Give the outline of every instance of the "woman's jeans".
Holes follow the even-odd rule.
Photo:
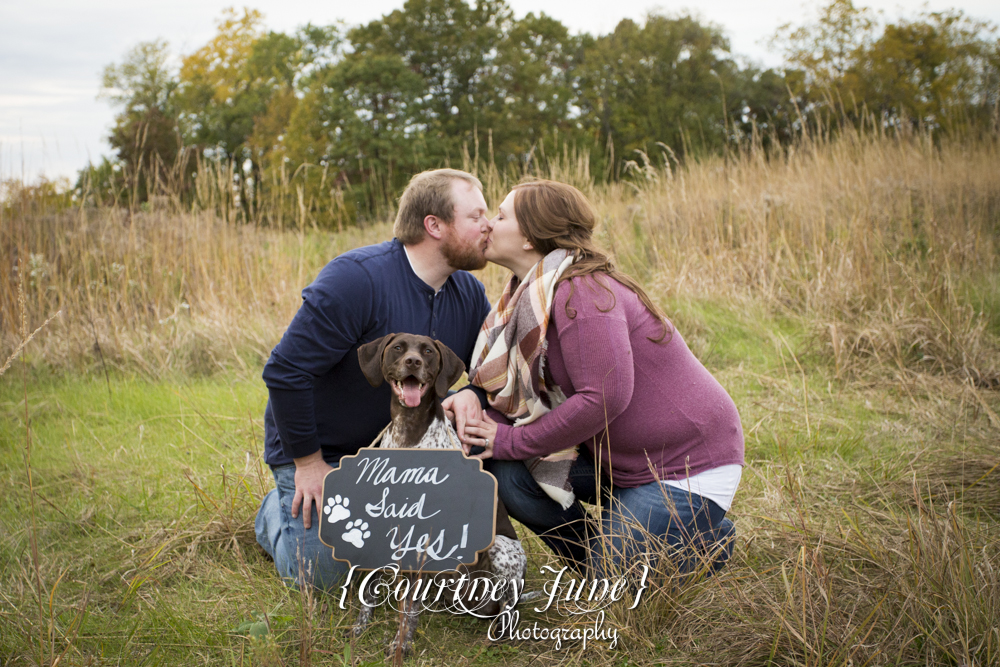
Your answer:
[[[278,573],[288,585],[300,586],[304,583],[309,583],[320,589],[329,590],[338,585],[347,574],[349,567],[346,562],[333,560],[331,548],[321,543],[318,536],[320,521],[317,506],[312,508],[311,529],[305,531],[301,509],[298,518],[291,518],[291,507],[295,492],[295,463],[272,467],[276,487],[265,496],[257,515],[255,525],[257,541],[274,560]]]
[[[600,528],[590,519],[580,502],[596,503],[598,496],[595,467],[589,451],[584,449],[572,466],[570,479],[577,501],[565,511],[539,487],[522,461],[490,460],[488,468],[498,481],[498,492],[510,515],[538,535],[557,554],[582,573],[590,566],[592,576],[616,576],[636,562],[655,563],[660,555],[669,554],[679,572],[691,573],[708,564],[708,573],[719,571],[731,554],[735,528],[723,509],[712,500],[656,481],[634,488],[615,487],[602,475]]]

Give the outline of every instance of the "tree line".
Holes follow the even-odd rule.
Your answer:
[[[816,22],[780,28],[773,42],[787,60],[782,69],[762,69],[742,63],[719,28],[690,16],[649,15],[642,23],[623,19],[609,35],[573,34],[555,18],[532,12],[518,19],[504,0],[408,0],[403,7],[359,27],[307,25],[289,34],[267,30],[259,11],[229,9],[220,18],[214,38],[175,65],[166,41],[140,43],[103,72],[103,95],[118,111],[109,138],[115,156],[81,171],[77,192],[106,203],[141,202],[163,190],[190,203],[207,197],[204,174],[214,173],[217,197],[230,198],[236,214],[272,223],[277,211],[308,210],[311,219],[348,224],[383,213],[411,174],[430,167],[471,165],[513,175],[529,172],[547,159],[572,154],[594,178],[619,178],[627,167],[659,160],[681,161],[753,140],[766,150],[776,150],[810,127],[834,131],[845,123],[871,125],[882,130],[944,132],[996,131],[1000,85],[1000,46],[994,27],[954,11],[924,13],[894,22],[881,22],[870,10],[839,0],[820,8]],[[263,213],[253,211],[266,199],[283,202]]]

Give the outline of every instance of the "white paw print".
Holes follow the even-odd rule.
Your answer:
[[[334,497],[327,499],[327,504],[324,508],[324,513],[328,515],[328,523],[335,523],[339,521],[350,517],[351,513],[347,507],[349,504],[349,498],[342,498],[339,494]]]
[[[368,530],[369,524],[359,519],[355,521],[349,522],[345,526],[346,531],[342,536],[343,540],[352,544],[357,548],[362,548],[364,545],[364,540],[370,537],[372,533]]]

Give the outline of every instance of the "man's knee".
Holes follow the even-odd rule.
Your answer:
[[[347,563],[333,560],[329,547],[325,547],[321,550],[311,550],[313,553],[305,553],[297,549],[295,553],[286,553],[283,558],[284,564],[284,572],[279,569],[279,573],[286,584],[291,587],[300,587],[304,585],[308,585],[319,590],[330,591],[340,586],[348,573],[349,567]]]
[[[345,562],[334,560],[332,556],[332,549],[324,545],[307,533],[299,533],[295,538],[279,540],[275,548],[274,559],[277,571],[285,583],[291,587],[300,587],[305,584],[321,590],[331,590],[339,586],[349,570],[349,565]]]
[[[281,519],[280,503],[276,489],[272,489],[264,497],[255,519],[255,531],[257,542],[273,561],[275,553],[275,545],[280,537]]]
[[[274,560],[277,573],[287,585],[294,587],[309,585],[322,590],[330,590],[340,585],[349,568],[347,563],[333,559],[331,548],[321,543],[317,534],[320,521],[316,508],[312,508],[311,530],[305,530],[301,514],[293,519],[291,515],[291,506],[294,495],[294,465],[287,467],[278,467],[273,470],[277,487],[265,496],[255,523],[258,541]]]

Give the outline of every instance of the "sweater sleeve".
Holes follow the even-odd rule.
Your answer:
[[[263,371],[263,378],[268,388],[270,403],[283,451],[289,458],[299,458],[318,451],[320,446],[317,432],[313,388],[316,378],[325,374],[345,356],[360,340],[369,327],[372,314],[373,286],[367,272],[352,260],[335,260],[326,266],[314,282],[302,291],[303,302],[281,340],[274,349]]]
[[[557,329],[564,362],[575,392],[565,402],[532,423],[517,427],[498,424],[494,447],[494,457],[501,460],[519,460],[550,454],[583,443],[602,431],[628,407],[634,387],[634,368],[628,323],[621,308],[614,308],[607,312],[579,306],[577,316]],[[566,301],[557,299],[554,307],[563,308]]]

